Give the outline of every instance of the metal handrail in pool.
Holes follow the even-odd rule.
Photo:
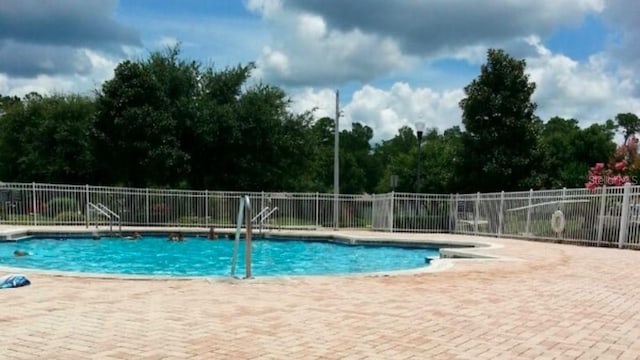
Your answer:
[[[122,234],[121,223],[121,217],[116,213],[110,209],[105,205],[101,203],[97,203],[96,205],[108,213],[113,216],[118,220],[118,224],[119,234]]]
[[[268,207],[264,207],[260,212],[253,217],[251,221],[254,222],[260,217],[264,215],[264,213],[268,212],[270,208]]]
[[[260,221],[256,223],[259,225],[259,234],[261,237],[263,230],[263,228],[266,222],[270,216],[278,210],[278,207],[273,207],[275,208],[271,209],[268,207],[264,207],[256,216],[252,218],[251,222],[254,223],[260,217]]]
[[[252,248],[251,244],[252,236],[252,226],[251,207],[249,195],[241,196],[236,227],[236,234],[234,244],[234,248],[231,266],[231,276],[234,277],[239,247],[240,232],[244,218],[246,228],[245,249],[245,263],[246,273],[245,278],[249,279],[252,277],[251,268],[251,252]]]
[[[119,232],[122,233],[121,229],[121,225],[120,216],[101,203],[95,204],[91,202],[88,202],[86,212],[86,227],[89,228],[89,211],[91,207],[100,214],[104,216],[109,220],[109,224],[110,232],[113,233],[113,221],[112,216],[118,219]],[[97,222],[96,223],[96,227],[98,227]]]

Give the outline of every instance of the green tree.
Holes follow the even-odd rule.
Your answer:
[[[96,153],[100,166],[100,176],[110,182],[136,186],[151,186],[166,185],[175,186],[181,183],[189,173],[189,155],[183,151],[181,144],[188,140],[190,135],[190,126],[196,113],[195,108],[199,74],[197,64],[179,59],[179,48],[175,47],[162,52],[153,52],[147,61],[124,61],[117,66],[114,78],[105,82],[97,95],[96,138]]]
[[[8,111],[11,106],[18,104],[22,101],[21,100],[20,98],[16,96],[4,96],[0,94],[0,116]]]
[[[67,183],[88,183],[94,181],[94,160],[92,151],[91,132],[93,126],[94,104],[91,99],[75,95],[56,95],[44,97],[34,92],[25,96],[21,101],[16,98],[4,98],[2,105],[2,116],[0,116],[0,178],[9,181],[29,181]]]
[[[640,132],[640,118],[632,113],[620,113],[616,115],[615,120],[617,127],[621,128],[623,133],[624,139],[624,143],[626,144],[629,138],[639,132]]]
[[[340,167],[339,171],[340,179],[340,193],[355,194],[373,191],[377,183],[380,167],[373,161],[371,141],[373,137],[373,129],[360,123],[353,123],[351,130],[345,129],[340,132],[339,147]],[[311,191],[329,192],[333,191],[335,124],[334,120],[328,117],[324,117],[315,121],[311,127],[311,140],[308,144],[313,155],[313,160],[310,166],[310,172],[315,180],[310,181],[311,186],[307,189]]]
[[[243,87],[249,78],[254,66],[250,64],[245,66],[239,66],[228,68],[222,71],[215,71],[210,68],[205,69],[200,79],[201,92],[197,99],[198,114],[192,123],[193,141],[185,143],[185,149],[190,155],[191,177],[193,186],[201,188],[222,189],[228,190],[238,188],[237,178],[244,176],[236,166],[236,158],[246,151],[238,146],[243,136],[239,117],[239,100],[243,93]]]
[[[422,158],[422,170],[421,192],[432,193],[452,193],[457,191],[462,184],[462,178],[456,171],[463,156],[462,149],[462,132],[458,126],[446,130],[441,134],[435,129],[426,132],[423,142],[421,160]]]
[[[610,120],[604,124],[594,124],[584,129],[580,128],[578,120],[573,119],[565,119],[553,116],[543,127],[540,137],[541,148],[544,154],[543,160],[541,163],[544,175],[541,187],[548,188],[559,188],[564,187],[571,188],[582,187],[587,180],[585,175],[592,164],[609,158],[615,150],[616,145],[613,141],[615,126]]]
[[[357,194],[365,192],[372,192],[375,186],[376,180],[375,168],[371,156],[371,147],[370,142],[373,137],[373,129],[368,126],[358,123],[352,123],[352,130],[343,130],[340,134],[340,193]]]
[[[237,185],[240,189],[250,189],[270,191],[290,191],[301,190],[306,187],[301,182],[311,159],[311,150],[308,146],[310,135],[310,114],[295,115],[288,112],[289,99],[281,88],[260,84],[250,88],[242,94],[238,102],[238,118],[241,136],[237,138],[236,149],[240,151],[234,158],[235,172],[238,176]]]
[[[334,119],[328,117],[324,117],[315,121],[311,127],[311,133],[312,139],[309,145],[313,150],[313,160],[310,171],[313,175],[313,179],[312,184],[309,189],[310,191],[327,192],[333,191],[334,146],[335,123]]]
[[[217,71],[180,58],[178,46],[162,52],[155,52],[146,60],[122,62],[116,69],[114,78],[106,82],[97,96],[96,139],[96,153],[101,165],[100,173],[110,182],[136,186],[157,186],[213,188],[221,190],[302,190],[312,182],[308,170],[313,149],[309,147],[311,135],[309,114],[293,114],[288,111],[289,100],[283,90],[277,87],[263,84],[247,85],[247,81],[254,68],[253,64]]]
[[[487,63],[482,66],[480,76],[464,88],[466,96],[459,104],[463,113],[462,118],[465,129],[463,138],[464,154],[461,171],[465,178],[474,179],[464,186],[469,191],[484,191],[515,190],[527,187],[536,167],[540,155],[537,148],[537,133],[540,127],[539,120],[533,115],[537,105],[530,100],[536,85],[529,81],[529,77],[525,72],[526,64],[524,60],[516,60],[501,50],[489,49],[487,56]]]
[[[607,159],[613,155],[617,146],[614,140],[615,132],[615,126],[613,122],[609,120],[603,124],[593,124],[581,131],[582,136],[580,137],[578,154],[582,154],[579,158],[583,162],[589,164]]]
[[[440,193],[455,192],[460,186],[460,178],[455,170],[462,156],[461,129],[456,126],[439,133],[436,129],[426,129],[420,150],[421,172],[421,192],[434,193]],[[376,146],[372,157],[375,164],[382,164],[383,166],[378,177],[376,192],[387,192],[391,190],[390,179],[392,175],[398,175],[398,191],[405,192],[415,192],[417,177],[417,140],[414,130],[406,126],[401,128],[394,138],[384,141]]]
[[[390,180],[392,175],[398,175],[398,185],[395,191],[404,192],[415,192],[416,168],[416,156],[417,138],[413,129],[404,125],[392,139],[382,141],[374,147],[373,155],[374,163],[384,165],[378,178],[375,191],[379,193],[383,193],[392,190]]]

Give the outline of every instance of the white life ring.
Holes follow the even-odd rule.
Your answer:
[[[551,227],[554,232],[558,234],[562,232],[564,232],[563,231],[565,227],[565,219],[564,215],[561,210],[556,210],[553,214],[551,218]]]

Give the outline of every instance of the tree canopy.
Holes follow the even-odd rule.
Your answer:
[[[92,99],[75,95],[54,95],[45,97],[31,92],[21,100],[14,98],[3,100],[2,105],[3,114],[0,118],[0,179],[6,180],[32,182],[88,183],[95,181],[94,172],[95,164],[91,138],[95,108]]]
[[[199,64],[179,59],[179,48],[171,48],[163,52],[153,53],[148,60],[135,62],[125,61],[116,68],[114,78],[105,83],[96,98],[95,145],[100,177],[112,182],[135,186],[167,186],[216,188],[234,190],[258,189],[271,190],[297,189],[303,186],[289,172],[305,169],[310,159],[306,128],[311,120],[308,114],[297,115],[289,112],[287,95],[279,88],[263,84],[247,85],[253,64],[216,71],[210,68],[202,69]]]
[[[0,180],[8,181],[188,188],[219,190],[332,192],[333,183],[334,119],[327,117],[314,120],[313,112],[295,113],[290,110],[290,99],[282,88],[269,84],[251,82],[251,74],[255,67],[251,63],[218,70],[181,57],[179,46],[151,53],[147,58],[120,62],[113,75],[90,97],[73,94],[42,95],[34,93],[21,97],[0,96]],[[340,130],[340,192],[345,193],[391,192],[391,176],[399,177],[396,191],[415,192],[418,165],[422,170],[419,192],[438,193],[514,190],[584,186],[596,163],[607,164],[612,169],[626,161],[625,175],[637,173],[637,142],[630,142],[640,130],[640,121],[634,113],[619,113],[612,119],[581,128],[579,119],[552,118],[545,122],[535,115],[536,105],[531,99],[535,89],[526,72],[526,62],[513,58],[502,50],[490,49],[478,76],[465,89],[465,97],[460,102],[462,113],[461,123],[448,129],[426,129],[419,149],[415,131],[408,127],[401,127],[394,137],[374,143],[375,131],[364,122]],[[626,140],[617,151],[614,140],[617,130]],[[610,170],[601,168],[599,174]]]
[[[459,102],[462,112],[462,122],[466,130],[462,138],[465,151],[462,163],[462,172],[469,178],[474,180],[475,184],[469,186],[468,190],[491,191],[496,189],[514,190],[527,186],[527,180],[531,178],[539,156],[537,145],[538,134],[541,128],[541,122],[534,114],[537,105],[530,100],[535,88],[525,71],[526,65],[525,60],[516,60],[502,50],[490,49],[487,55],[487,63],[482,66],[480,76],[464,88],[466,97]]]

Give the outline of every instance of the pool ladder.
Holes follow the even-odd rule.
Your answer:
[[[256,223],[259,227],[259,234],[262,235],[263,229],[264,226],[270,216],[278,210],[278,206],[272,209],[269,207],[264,207],[251,221],[252,223]]]
[[[252,247],[251,243],[252,239],[252,228],[251,205],[249,197],[246,195],[241,197],[237,219],[235,239],[231,265],[231,276],[235,277],[236,268],[239,249],[240,233],[241,233],[242,223],[245,222],[246,231],[245,238],[245,279],[249,279],[252,278],[251,264],[252,262]]]
[[[110,232],[113,236],[113,218],[117,219],[118,227],[119,234],[122,234],[121,225],[121,219],[119,215],[114,212],[106,206],[104,204],[100,203],[95,204],[89,201],[87,204],[85,220],[87,229],[89,226],[89,218],[90,210],[94,210],[99,214],[105,217],[109,220],[109,226]],[[98,227],[98,223],[96,220],[96,228]]]

